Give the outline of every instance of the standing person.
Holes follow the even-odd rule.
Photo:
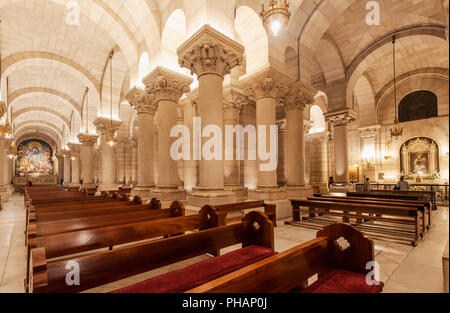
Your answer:
[[[371,188],[370,179],[368,178],[366,178],[365,181],[363,188],[363,192],[367,193],[371,192]]]
[[[406,183],[404,176],[401,176],[399,181],[396,186],[396,190],[404,191],[408,191],[409,189],[409,185],[407,181]]]
[[[335,177],[330,177],[328,183],[328,187],[332,187],[330,186],[333,185],[335,183],[334,178]]]

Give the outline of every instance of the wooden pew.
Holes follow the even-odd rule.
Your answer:
[[[30,291],[36,293],[66,293],[79,292],[142,273],[161,267],[240,243],[245,247],[254,245],[273,249],[273,225],[266,215],[259,212],[250,212],[240,223],[204,230],[179,236],[121,248],[114,250],[66,260],[47,263],[45,248],[38,248],[31,251]],[[72,264],[79,264],[80,272],[80,285],[67,286],[66,281],[68,261]],[[172,227],[173,220],[168,220],[164,227],[168,229]]]
[[[399,239],[410,242],[415,247],[421,238],[420,223],[420,213],[417,208],[413,207],[395,206],[387,204],[367,204],[347,202],[318,201],[305,199],[303,200],[291,200],[293,211],[293,221],[284,223],[294,225],[300,221],[300,207],[308,207],[308,212],[311,213],[311,209],[318,210],[322,213],[330,216],[343,217],[343,222],[347,222],[352,218],[356,219],[361,218],[361,214],[374,214],[371,216],[363,216],[366,219],[395,224],[404,226],[405,225],[412,226],[413,230],[403,231],[402,236],[391,234],[386,230],[382,233],[379,233],[375,236],[382,238]],[[412,233],[412,238],[408,238],[410,233]],[[342,212],[332,212],[329,210],[338,211]],[[399,230],[394,233],[400,233]],[[387,216],[394,216],[392,217],[385,217]]]
[[[37,237],[35,236],[28,238],[27,253],[27,279],[28,275],[31,249],[45,247],[47,259],[50,259],[67,255],[109,247],[111,248],[116,245],[157,237],[161,231],[160,223],[155,222],[159,220],[149,220],[147,221],[96,228]],[[176,220],[172,229],[167,230],[161,235],[170,235],[179,234],[173,230],[180,229],[184,229],[183,232],[191,230],[215,223],[222,223],[216,219],[212,208],[205,208],[196,216]],[[170,218],[185,217],[185,209],[182,203],[175,201],[168,210]],[[25,284],[28,291],[28,282],[26,279]],[[168,219],[160,219],[165,223]]]
[[[406,207],[410,207],[415,208],[420,212],[422,221],[422,238],[429,226],[427,224],[427,214],[425,206],[422,202],[421,204],[412,203],[408,201],[399,202],[399,201],[392,202],[387,199],[382,199],[380,202],[380,199],[374,201],[373,199],[362,198],[358,199],[359,198],[338,197],[334,198],[326,197],[310,197],[306,200],[321,201],[328,201],[342,203],[350,203],[373,204],[378,204],[394,206]],[[364,216],[361,216],[357,221],[357,223],[363,223],[363,220],[365,220]]]
[[[271,204],[267,204],[263,201],[252,201],[248,202],[238,203],[233,204],[217,205],[213,207],[220,212],[230,213],[229,212],[238,211],[249,210],[247,209],[264,208],[265,213],[269,218],[272,222],[275,227],[277,226],[276,207],[276,205]],[[227,222],[231,222],[242,219],[242,217],[227,219]]]
[[[357,197],[370,197],[385,198],[407,200],[415,200],[427,202],[431,203],[432,210],[437,210],[436,199],[436,191],[394,191],[396,190],[388,191],[389,190],[380,191],[374,190],[368,193],[354,192],[348,192],[346,196]]]
[[[356,200],[369,201],[383,203],[389,202],[390,203],[406,203],[409,205],[416,205],[419,207],[424,207],[425,212],[427,216],[427,224],[425,228],[430,229],[432,225],[432,207],[430,203],[431,202],[426,202],[418,200],[419,201],[413,200],[392,199],[390,198],[373,198],[369,197],[365,198],[361,197],[348,197],[324,195],[317,196],[321,198],[332,199],[345,199]]]
[[[321,284],[333,293],[346,292],[358,293],[365,292],[381,292],[384,285],[381,281],[379,286],[364,286],[365,278],[369,271],[365,266],[370,262],[374,261],[374,247],[373,242],[352,226],[345,224],[332,224],[317,233],[317,238],[301,245],[267,258],[234,272],[204,284],[188,291],[188,293],[272,293],[303,292],[321,292],[319,288],[314,288]],[[352,276],[358,277],[363,283],[355,288],[345,288],[341,286],[350,286],[343,280],[350,279],[356,279]],[[305,290],[299,288],[310,278],[317,274],[320,280]],[[339,286],[332,286],[331,275],[336,270],[340,272],[342,279],[338,280]],[[344,249],[341,243],[342,237],[350,246]]]

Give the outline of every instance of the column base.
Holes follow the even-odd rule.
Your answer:
[[[130,198],[132,199],[136,196],[140,197],[144,204],[144,202],[152,199],[152,188],[153,190],[154,186],[137,186],[131,191]]]
[[[156,188],[158,189],[153,189],[151,193],[151,198],[155,198],[161,201],[161,202],[168,201],[172,202],[175,201],[183,201],[187,199],[187,194],[185,190],[183,190],[176,188]]]
[[[97,193],[94,195],[99,196],[101,196],[101,193],[104,191],[117,191],[119,190],[119,186],[117,185],[100,185],[99,187],[98,185]]]
[[[271,201],[278,200],[287,199],[287,195],[286,191],[278,187],[258,187],[257,189],[248,191],[248,199],[257,200],[266,200]]]
[[[346,195],[347,192],[356,192],[356,187],[354,184],[344,183],[337,183],[330,186],[330,193],[342,194]]]
[[[313,190],[311,186],[307,185],[302,185],[304,186],[287,186],[286,189],[288,199],[302,198],[311,197],[313,196]]]
[[[188,205],[193,206],[202,207],[205,205],[220,205],[225,204],[236,203],[236,198],[232,192],[224,190],[225,189],[219,190],[212,190],[198,189],[194,189],[194,191],[188,194]]]
[[[248,188],[238,185],[227,185],[223,188],[227,191],[228,191],[232,192],[235,197],[237,202],[244,202],[247,200],[248,196]]]

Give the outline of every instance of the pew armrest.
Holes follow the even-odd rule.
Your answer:
[[[31,293],[41,293],[45,292],[48,285],[47,264],[45,248],[37,248],[31,250],[31,254],[30,271],[29,270],[30,276],[29,280],[30,282],[30,287],[29,289]]]

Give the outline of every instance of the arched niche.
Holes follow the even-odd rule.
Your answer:
[[[424,137],[417,137],[408,140],[400,147],[400,165],[402,173],[404,173],[410,176],[420,176],[425,178],[435,173],[440,171],[439,158],[439,145],[432,139]]]
[[[54,172],[53,155],[53,149],[47,142],[41,139],[28,139],[23,141],[17,146],[18,156],[16,160],[15,175],[18,177],[26,177],[30,176],[34,177],[45,176],[52,176]]]
[[[311,106],[310,110],[310,114],[311,128],[309,131],[310,134],[318,133],[322,132],[326,130],[326,124],[324,115],[323,111],[320,107],[320,106],[315,104]]]

